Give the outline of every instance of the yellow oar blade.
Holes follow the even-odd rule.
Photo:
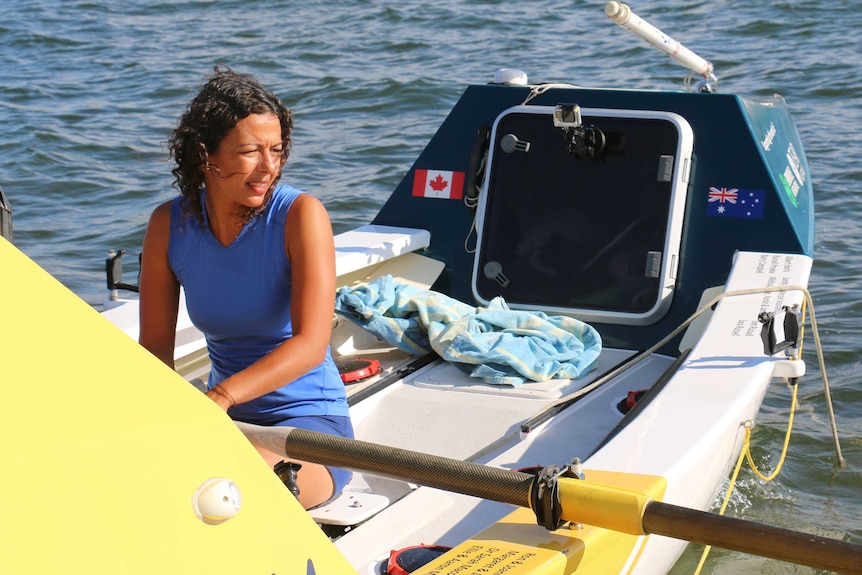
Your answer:
[[[305,573],[340,575],[354,571],[222,411],[6,241],[0,237],[0,301],[4,303],[0,329],[4,415],[0,419],[3,453],[0,487],[5,496],[0,521],[0,574],[60,574],[122,573],[126,575],[178,574]]]

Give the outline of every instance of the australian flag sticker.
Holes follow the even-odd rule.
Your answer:
[[[762,219],[764,215],[766,192],[762,190],[754,190],[719,187],[710,187],[708,194],[707,215],[712,216],[751,219]]]

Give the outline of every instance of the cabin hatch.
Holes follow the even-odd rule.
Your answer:
[[[575,130],[555,124],[554,106],[518,106],[502,112],[492,128],[490,153],[477,216],[478,240],[472,280],[473,295],[483,304],[500,295],[514,309],[543,309],[574,315],[587,321],[644,325],[660,320],[670,304],[676,276],[693,144],[692,129],[680,115],[668,112],[577,109],[587,140],[573,141]]]

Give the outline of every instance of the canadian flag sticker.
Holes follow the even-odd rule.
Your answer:
[[[448,199],[461,199],[463,195],[464,180],[465,172],[423,169],[415,169],[412,196]]]

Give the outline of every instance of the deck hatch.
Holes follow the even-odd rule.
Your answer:
[[[581,109],[583,124],[600,129],[605,138],[604,149],[595,157],[579,157],[570,151],[564,131],[553,124],[554,107],[518,106],[504,111],[495,121],[491,136],[491,148],[477,216],[478,241],[471,285],[476,299],[484,304],[501,295],[512,308],[544,310],[575,315],[587,321],[645,325],[659,320],[668,308],[673,291],[675,270],[671,268],[679,253],[693,138],[690,126],[680,115],[667,112],[594,109]]]

